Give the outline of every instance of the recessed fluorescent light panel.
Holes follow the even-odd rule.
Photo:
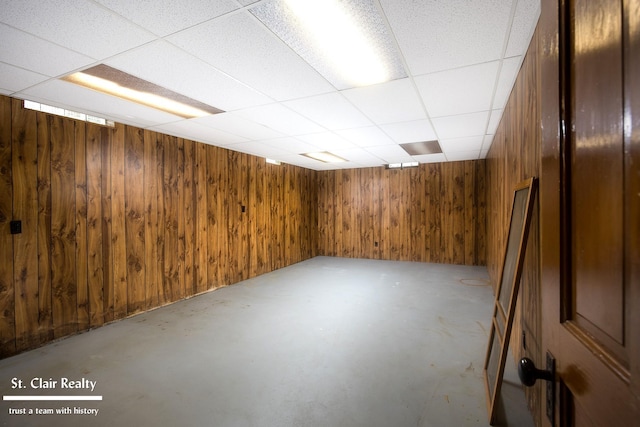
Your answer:
[[[280,161],[268,158],[266,158],[266,163],[272,164],[275,165],[281,165],[281,163]]]
[[[139,78],[106,65],[102,64],[62,78],[62,79],[88,88],[173,114],[187,119],[206,116],[223,112],[223,111]]]
[[[375,84],[406,77],[400,56],[374,0],[353,0],[348,2],[336,0],[275,0],[262,3],[249,10],[293,50],[339,90]]]
[[[442,153],[441,147],[436,139],[431,141],[426,141],[411,143],[399,144],[409,155],[420,155],[435,154]]]
[[[347,162],[347,160],[343,158],[326,151],[324,152],[320,152],[301,154],[304,156],[326,163],[338,163]]]

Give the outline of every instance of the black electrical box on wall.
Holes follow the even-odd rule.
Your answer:
[[[22,226],[21,221],[11,221],[10,224],[10,230],[11,234],[21,234],[22,230]]]

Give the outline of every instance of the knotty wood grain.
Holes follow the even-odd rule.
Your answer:
[[[13,200],[13,218],[22,221],[22,233],[13,237],[14,256],[12,261],[14,266],[13,288],[15,293],[15,320],[16,350],[20,351],[33,347],[39,343],[38,325],[39,314],[38,287],[37,230],[38,208],[37,179],[37,135],[36,112],[23,110],[20,100],[12,100],[11,137]]]
[[[52,311],[51,260],[51,161],[49,123],[51,117],[42,113],[36,113],[37,134],[38,184],[37,188],[38,196],[38,224],[37,228],[38,238],[38,307],[39,317],[38,321],[39,341],[43,343],[54,339]]]

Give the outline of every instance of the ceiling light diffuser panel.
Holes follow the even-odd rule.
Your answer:
[[[407,77],[400,56],[374,0],[357,0],[346,2],[335,0],[312,1],[306,0],[275,0],[261,3],[249,11],[257,18],[338,90],[370,85]]]

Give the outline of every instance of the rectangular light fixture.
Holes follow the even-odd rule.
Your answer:
[[[352,0],[348,2],[337,0],[276,0],[267,2],[262,2],[249,10],[300,56],[338,89],[344,89],[375,84],[406,77],[406,73],[398,51],[374,0]]]
[[[391,163],[386,166],[387,169],[403,169],[408,168],[415,167],[419,166],[419,162],[415,161],[413,162],[392,163]]]
[[[281,163],[280,161],[268,158],[266,158],[266,163],[272,164],[275,165],[281,165]]]
[[[84,121],[114,128],[115,124],[113,121],[83,113],[78,112],[61,108],[28,100],[24,100],[23,105],[25,109],[28,109],[66,117],[77,120]]]
[[[325,151],[324,152],[306,153],[301,155],[326,163],[336,163],[347,162],[347,160],[343,158],[329,152]]]
[[[205,116],[225,112],[221,110],[154,84],[106,65],[101,64],[85,70],[63,77],[63,80],[104,93],[179,116],[187,119]]]

